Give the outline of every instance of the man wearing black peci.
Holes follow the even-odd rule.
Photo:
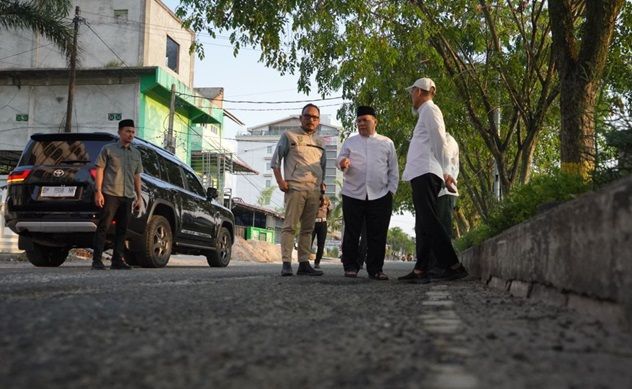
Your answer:
[[[343,212],[345,227],[342,246],[342,257],[345,277],[356,277],[358,272],[359,240],[363,226],[366,225],[366,239],[368,247],[366,262],[366,268],[369,278],[376,280],[389,280],[383,271],[387,234],[392,210],[393,196],[398,186],[399,175],[397,158],[395,148],[391,139],[376,132],[377,120],[375,111],[372,107],[360,106],[357,110],[356,124],[359,134],[346,139],[338,156],[338,166],[344,173],[342,190]]]
[[[113,220],[115,220],[116,226],[115,240],[111,264],[111,269],[125,270],[132,269],[123,259],[121,255],[124,249],[124,241],[127,230],[128,220],[132,208],[136,209],[140,208],[142,202],[141,193],[141,182],[140,175],[143,171],[140,152],[131,144],[136,132],[133,120],[126,119],[119,122],[118,131],[119,138],[118,142],[105,145],[101,150],[96,160],[95,203],[102,210],[94,240],[92,270],[106,270],[101,258],[104,248],[107,231]]]

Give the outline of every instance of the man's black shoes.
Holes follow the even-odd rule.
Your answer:
[[[292,267],[290,262],[283,262],[283,265],[281,275],[284,276],[293,276],[293,272]]]
[[[299,267],[297,271],[297,275],[318,276],[322,276],[324,273],[311,267],[310,263],[306,261],[307,262],[301,262],[299,263]]]
[[[404,276],[398,277],[398,280],[410,283],[421,284],[426,284],[431,282],[430,278],[426,272],[422,271],[421,273],[416,273],[414,270]]]
[[[440,280],[450,281],[464,278],[468,276],[468,272],[466,270],[462,265],[463,264],[458,264],[458,267],[454,268],[449,267],[444,270],[438,274],[432,276],[432,278]]]
[[[94,270],[106,270],[106,268],[102,261],[97,259],[98,260],[93,260],[92,263],[91,269]]]
[[[115,270],[130,270],[133,268],[125,262],[123,261],[119,261],[121,262],[112,262],[110,269]]]

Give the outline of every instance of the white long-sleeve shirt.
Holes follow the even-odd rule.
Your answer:
[[[453,177],[456,183],[459,172],[459,148],[458,144],[454,138],[450,134],[446,132],[446,144],[444,149],[448,162],[447,170],[449,174]],[[457,192],[453,193],[448,191],[444,186],[438,194],[439,197],[446,195],[459,196],[457,186],[455,185]]]
[[[432,100],[428,100],[417,109],[419,115],[417,123],[414,129],[412,138],[409,145],[406,164],[402,177],[403,181],[410,181],[417,177],[427,173],[431,173],[437,176],[443,181],[444,179],[443,174],[448,172],[447,167],[448,163],[444,148],[446,143],[445,130],[445,126],[441,110],[436,106]]]
[[[347,138],[342,146],[337,159],[337,166],[340,167],[340,161],[345,157],[350,160],[350,166],[344,170],[342,194],[349,197],[362,200],[374,200],[385,196],[389,191],[394,194],[397,190],[399,178],[398,162],[394,145],[390,138],[376,133],[371,136],[365,137],[358,134]]]

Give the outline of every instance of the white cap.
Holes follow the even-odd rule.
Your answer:
[[[429,78],[420,78],[415,81],[414,84],[405,89],[409,91],[414,87],[427,91],[431,91],[431,88],[435,88],[435,92],[436,91],[436,87],[434,82]]]

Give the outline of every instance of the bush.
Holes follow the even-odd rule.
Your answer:
[[[556,172],[550,175],[534,177],[528,184],[516,187],[490,214],[485,223],[470,231],[455,243],[457,249],[462,250],[481,243],[485,240],[536,215],[540,209],[549,205],[555,205],[573,199],[579,194],[591,189],[590,183],[585,182],[577,175]]]

